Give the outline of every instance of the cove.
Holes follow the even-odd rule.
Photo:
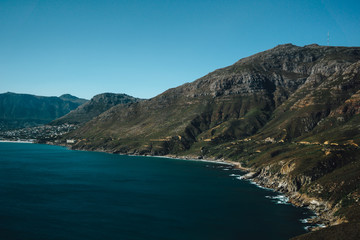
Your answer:
[[[279,204],[279,193],[259,188],[247,181],[237,179],[244,173],[238,170],[230,169],[226,166],[213,163],[150,157],[127,156],[93,152],[72,151],[63,147],[35,144],[13,143],[0,143],[0,239],[124,239],[277,239],[286,239],[306,232],[306,225],[299,220],[311,217],[311,212],[303,208],[297,208],[288,204]]]

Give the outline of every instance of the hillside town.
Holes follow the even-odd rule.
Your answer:
[[[3,131],[0,132],[0,140],[17,141],[21,141],[38,142],[52,140],[77,128],[77,125],[73,124],[69,124],[65,123],[65,124],[55,126],[47,125],[43,125],[34,127]]]

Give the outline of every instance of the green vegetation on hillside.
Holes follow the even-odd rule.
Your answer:
[[[46,97],[27,94],[18,94],[7,92],[9,93],[0,94],[0,131],[36,126],[45,124],[55,119],[63,116],[73,110],[87,101],[87,100],[75,97],[68,94],[57,97]]]

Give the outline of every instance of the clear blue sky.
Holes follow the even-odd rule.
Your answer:
[[[130,0],[126,1],[118,0],[0,0],[0,93],[8,91],[48,96],[58,96],[64,93],[68,93],[88,99],[97,94],[105,92],[126,93],[135,97],[150,98],[168,89],[196,79],[216,69],[230,65],[239,59],[284,43],[291,43],[301,46],[313,43],[327,46],[327,34],[330,33],[330,45],[345,46],[360,46],[360,1],[335,0],[267,1],[245,0],[229,1],[205,0],[200,1],[174,0]]]

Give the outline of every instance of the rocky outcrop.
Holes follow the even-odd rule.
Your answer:
[[[310,209],[315,212],[317,216],[314,218],[308,219],[308,222],[315,223],[323,227],[335,225],[348,221],[345,218],[337,216],[335,216],[336,211],[338,210],[332,202],[314,197],[310,197],[305,193],[301,193],[300,190],[309,187],[312,182],[311,176],[300,175],[294,176],[287,174],[290,172],[278,172],[272,173],[271,166],[268,166],[263,168],[256,173],[254,172],[249,175],[245,175],[245,179],[249,179],[264,187],[270,188],[274,190],[285,194],[289,198],[289,202],[297,206],[306,207]],[[281,169],[288,169],[289,166],[283,165]],[[315,227],[310,230],[315,230],[320,229]]]

